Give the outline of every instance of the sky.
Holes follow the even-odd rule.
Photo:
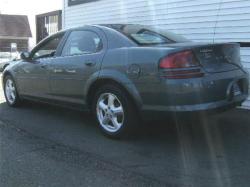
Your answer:
[[[0,13],[3,14],[25,15],[27,15],[28,16],[33,38],[30,41],[30,45],[32,48],[35,44],[36,31],[35,26],[35,15],[45,13],[56,10],[61,10],[63,5],[63,0],[0,0]]]

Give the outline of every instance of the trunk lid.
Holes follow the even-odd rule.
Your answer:
[[[192,50],[202,66],[206,72],[211,73],[216,73],[230,71],[238,69],[242,69],[240,54],[240,45],[236,43],[229,43],[215,44],[193,43],[179,43],[168,45],[168,47],[177,48],[183,48],[183,50],[190,49]]]
[[[198,47],[193,49],[194,52],[196,56],[205,70],[206,71],[210,73],[230,71],[241,68],[240,49],[240,45],[236,44],[213,44],[215,45],[210,45]]]

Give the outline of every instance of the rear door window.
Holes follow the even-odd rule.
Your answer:
[[[86,54],[90,54],[95,53],[101,50],[102,48],[102,43],[101,39],[95,32],[89,31],[72,31],[66,42],[62,52],[62,56],[70,56]]]

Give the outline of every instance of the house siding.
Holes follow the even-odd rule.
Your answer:
[[[163,27],[169,30],[182,35],[194,41],[209,42],[250,42],[250,0],[212,0],[208,1],[200,0],[167,0],[103,0],[72,6],[68,6],[68,0],[64,0],[63,19],[63,28],[69,28],[79,26],[86,24],[115,23],[138,23],[148,25],[155,25]],[[241,50],[243,64],[248,71],[250,71],[250,47],[243,47]],[[242,105],[250,108],[250,99]]]

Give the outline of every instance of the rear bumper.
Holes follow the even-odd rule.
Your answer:
[[[235,106],[239,105],[247,99],[248,95],[249,79],[249,74],[240,70],[228,72],[221,73],[211,74],[201,78],[176,80],[164,80],[159,84],[153,86],[155,87],[146,93],[143,93],[143,98],[144,104],[142,108],[143,113],[148,113],[149,111],[156,112],[190,112],[212,110],[222,108],[231,108]],[[240,86],[241,94],[234,95],[233,85],[237,84]]]
[[[190,105],[185,105],[167,106],[158,105],[156,106],[144,106],[143,111],[149,111],[170,112],[191,112],[202,111],[218,109],[224,109],[231,108],[236,106],[240,106],[247,98],[249,96],[245,94],[243,95],[237,96],[237,97],[230,101],[228,100],[224,100],[207,103],[196,104]]]

